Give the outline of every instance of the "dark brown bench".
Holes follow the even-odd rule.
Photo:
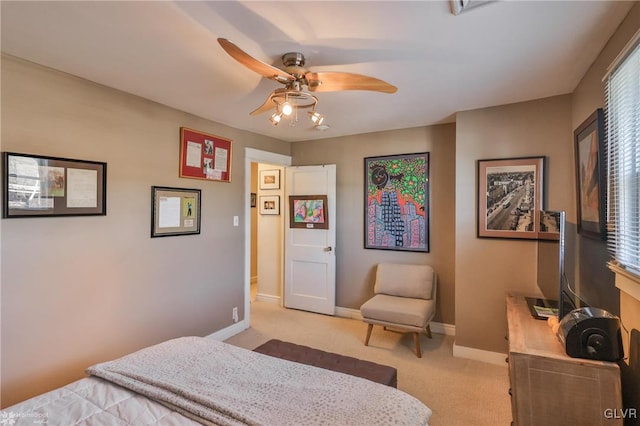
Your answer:
[[[367,379],[379,383],[393,387],[397,387],[397,372],[396,368],[333,353],[323,351],[309,347],[282,341],[276,339],[272,339],[253,350],[255,351],[264,354],[304,364],[323,368]]]

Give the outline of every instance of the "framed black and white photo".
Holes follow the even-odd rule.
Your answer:
[[[477,195],[478,200],[477,209],[477,236],[483,238],[538,239],[540,228],[540,212],[543,208],[542,204],[543,194],[544,156],[515,158],[478,160]]]

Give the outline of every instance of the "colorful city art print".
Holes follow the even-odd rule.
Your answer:
[[[429,252],[429,152],[397,155],[364,158],[365,178],[365,236],[364,247],[370,249]]]
[[[541,231],[540,212],[543,208],[542,202],[543,196],[544,156],[502,159],[478,160],[478,209],[477,214],[478,222],[477,237],[495,238],[538,239]]]

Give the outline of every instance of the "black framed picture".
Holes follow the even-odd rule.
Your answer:
[[[13,218],[69,216],[106,215],[106,173],[107,163],[91,161],[7,152],[3,152],[3,187],[4,191],[3,208],[3,218]]]
[[[152,198],[151,237],[158,237],[199,234],[201,226],[201,189],[195,189],[177,188],[152,186],[151,190]]]
[[[380,249],[404,251],[429,252],[429,152],[364,158],[365,212],[364,247],[368,249]]]
[[[604,115],[602,109],[598,109],[593,113],[574,131],[577,210],[578,218],[577,225],[578,233],[589,238],[601,240],[606,239],[605,200],[605,177],[603,160],[604,156],[604,134],[603,125]]]

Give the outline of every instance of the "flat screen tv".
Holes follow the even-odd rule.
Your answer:
[[[538,286],[545,298],[557,302],[559,319],[563,318],[570,310],[588,306],[576,291],[572,283],[567,277],[567,272],[565,263],[566,239],[565,211],[541,211],[541,228],[540,239],[538,240],[537,267]]]

